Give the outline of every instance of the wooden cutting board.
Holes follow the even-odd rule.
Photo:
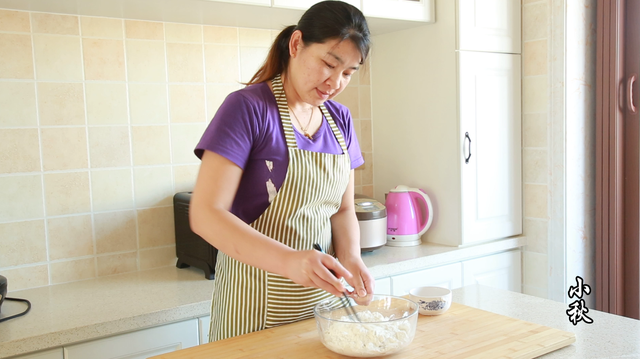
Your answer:
[[[569,345],[575,341],[575,334],[454,303],[447,312],[439,316],[425,316],[419,315],[415,338],[407,348],[384,358],[534,358]],[[320,340],[314,319],[299,322],[182,350],[154,357],[151,359],[199,359],[222,358],[302,358],[306,359],[323,358],[348,358],[326,349]]]

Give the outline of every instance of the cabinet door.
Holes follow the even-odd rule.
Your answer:
[[[390,295],[392,294],[391,287],[391,282],[390,278],[386,278],[376,279],[375,282],[375,294],[384,295]]]
[[[210,328],[211,318],[210,315],[198,318],[199,339],[199,343],[200,345],[204,344],[209,343],[209,334]]]
[[[70,346],[64,348],[65,359],[84,359],[88,358],[97,359],[142,359],[198,345],[198,324],[196,319],[147,329]]]
[[[362,12],[367,16],[382,18],[404,20],[409,20],[425,22],[435,22],[435,11],[434,4],[435,0],[362,0]]]
[[[459,51],[458,56],[459,64],[459,102],[461,158],[462,190],[462,244],[508,237],[522,233],[521,164],[521,86],[520,55]]]
[[[10,358],[13,359],[63,359],[63,349],[61,348],[57,348],[59,349],[55,349],[43,351],[35,353],[27,354],[14,357]]]
[[[463,50],[512,53],[521,53],[521,2],[512,0],[458,0],[458,49]]]
[[[437,286],[452,289],[458,288],[462,286],[461,275],[461,263],[455,263],[453,264],[427,269],[400,275],[391,277],[392,294],[398,296],[407,295],[412,288],[423,286]]]
[[[477,284],[493,287],[516,292],[521,292],[521,275],[522,271],[521,260],[521,251],[517,250],[497,254],[462,262],[463,286]]]
[[[273,6],[276,7],[296,9],[306,10],[313,5],[324,0],[273,0]],[[360,0],[340,0],[350,4],[356,7],[356,8],[360,9]]]

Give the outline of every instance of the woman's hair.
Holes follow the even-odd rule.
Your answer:
[[[290,59],[289,44],[291,36],[295,30],[301,30],[303,45],[308,46],[314,43],[323,43],[329,40],[336,39],[343,41],[348,39],[352,41],[359,50],[361,55],[361,65],[369,55],[370,43],[370,34],[366,20],[362,12],[350,4],[340,1],[328,0],[316,4],[309,8],[302,16],[297,25],[291,25],[282,30],[272,45],[264,63],[247,84],[248,85],[269,81],[277,75],[286,71]]]

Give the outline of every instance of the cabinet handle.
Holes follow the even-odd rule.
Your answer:
[[[465,143],[468,139],[468,157],[465,152],[465,164],[468,164],[471,157],[471,140],[468,132],[466,132],[465,135],[464,141]]]
[[[633,92],[633,86],[637,79],[637,74],[633,74],[628,78],[627,83],[627,90],[628,88],[627,97],[627,102],[628,108],[632,114],[636,114],[638,113],[637,108],[634,103]]]

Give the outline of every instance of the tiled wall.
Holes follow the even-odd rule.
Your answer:
[[[225,96],[240,86],[238,81],[247,81],[263,60],[277,31],[167,23],[4,10],[0,9],[0,274],[9,278],[10,291],[159,267],[175,265],[172,199],[173,193],[192,190],[199,163],[192,151],[208,122]],[[356,191],[372,195],[372,147],[368,72],[356,77],[338,100],[350,107],[367,164],[356,171]]]
[[[549,22],[550,6],[548,0],[525,0],[523,4],[523,167],[524,211],[524,233],[527,238],[527,245],[523,253],[523,293],[547,298],[547,254],[549,226],[548,200],[549,194],[549,159],[550,155],[548,126],[550,122],[548,107],[549,89],[548,49],[549,45]]]

